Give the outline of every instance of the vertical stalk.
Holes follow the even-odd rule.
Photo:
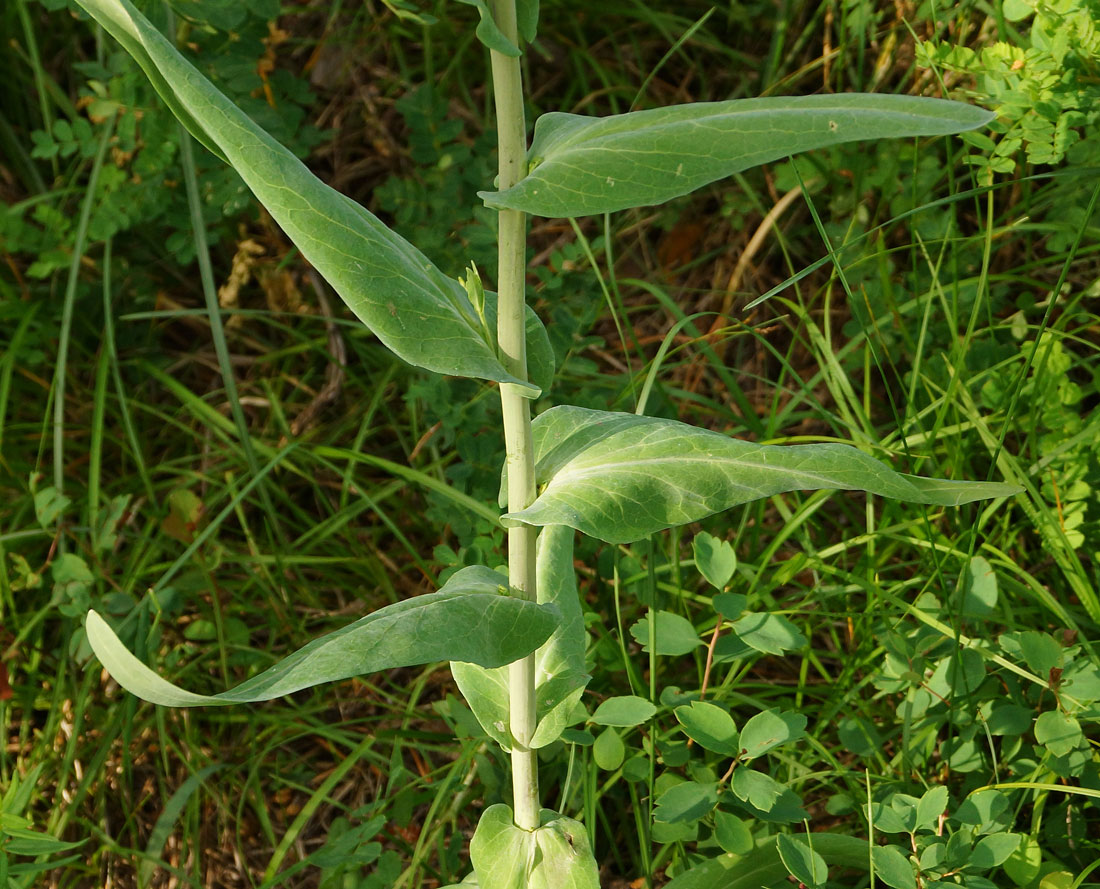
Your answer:
[[[504,367],[518,379],[527,380],[525,333],[525,275],[526,221],[523,212],[504,210],[499,212],[498,259],[498,346]],[[510,666],[509,696],[514,813],[516,826],[532,831],[539,826],[539,796],[536,754],[529,746],[535,729],[534,654]],[[498,188],[508,189],[524,176],[526,165],[526,134],[520,61],[491,50],[491,64],[498,133],[499,173]],[[522,510],[535,499],[534,468],[529,401],[515,385],[500,384],[508,477],[508,511]],[[535,562],[535,527],[524,525],[507,530],[509,581],[513,594],[533,601],[536,597]],[[498,27],[514,45],[519,46],[515,0],[492,0],[492,10]]]

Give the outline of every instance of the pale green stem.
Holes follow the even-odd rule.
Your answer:
[[[498,345],[502,362],[509,373],[520,380],[527,380],[525,336],[525,214],[504,209],[499,213],[498,260]],[[529,747],[536,725],[534,682],[535,664],[533,655],[510,665],[509,697],[515,825],[531,831],[539,826],[539,797],[536,753]],[[498,187],[504,191],[524,177],[526,166],[526,136],[520,61],[491,50],[492,77],[497,118],[499,163]],[[508,509],[515,512],[528,506],[535,499],[535,489],[530,404],[517,386],[502,383],[501,394],[508,477]],[[532,600],[536,598],[535,561],[535,528],[526,525],[507,529],[509,582],[514,594]],[[515,0],[492,0],[493,14],[499,28],[512,43],[519,46]]]

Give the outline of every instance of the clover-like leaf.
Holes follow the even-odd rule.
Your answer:
[[[726,709],[711,703],[702,701],[695,701],[689,705],[675,708],[675,715],[687,735],[705,749],[729,757],[737,757],[740,752],[739,736],[735,722]]]
[[[768,710],[756,714],[747,721],[741,731],[739,745],[745,759],[752,759],[788,742],[803,737],[807,719],[804,715],[788,711]]]

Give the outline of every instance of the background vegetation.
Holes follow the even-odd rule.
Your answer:
[[[632,410],[644,392],[648,411],[760,441],[845,440],[921,475],[1010,480],[1027,488],[1014,502],[939,513],[855,496],[783,495],[707,522],[706,531],[734,543],[739,564],[726,592],[780,618],[781,633],[750,649],[722,635],[724,601],[696,572],[689,529],[634,546],[579,551],[595,679],[586,703],[633,692],[659,705],[655,719],[638,726],[577,725],[543,777],[548,801],[589,826],[606,887],[660,885],[689,865],[782,825],[889,839],[945,885],[1043,887],[1100,885],[1100,774],[1095,746],[1100,670],[1092,642],[1100,617],[1100,329],[1096,169],[1100,164],[1100,5],[1076,0],[892,4],[855,0],[804,4],[545,0],[538,42],[525,58],[534,109],[599,114],[685,101],[862,89],[966,98],[1000,111],[996,127],[960,139],[847,145],[755,171],[660,208],[580,221],[534,220],[529,288],[557,349],[564,397],[593,407]],[[501,456],[495,391],[475,381],[434,378],[400,364],[345,314],[228,168],[186,140],[130,59],[62,0],[9,0],[0,10],[0,196],[0,726],[0,871],[14,886],[433,887],[459,879],[476,815],[507,792],[499,762],[442,667],[338,684],[251,708],[168,711],[123,695],[90,655],[79,618],[94,603],[138,651],[196,691],[218,691],[351,616],[427,590],[463,564],[491,563],[502,536],[492,519]],[[455,276],[471,260],[491,275],[494,218],[474,196],[493,177],[485,53],[474,37],[477,11],[455,2],[175,2],[145,4],[221,88],[333,185],[373,208]],[[695,817],[672,809],[674,787],[716,781],[725,766],[686,739],[670,709],[704,688],[739,721],[774,706],[806,715],[807,737],[770,753],[765,769],[792,797],[780,816]],[[663,647],[644,651],[646,605],[660,609]],[[883,855],[875,885],[909,886]],[[833,870],[835,886],[868,886],[868,874]],[[216,284],[221,316],[203,300],[202,276]],[[188,188],[200,195],[201,226],[188,209]]]

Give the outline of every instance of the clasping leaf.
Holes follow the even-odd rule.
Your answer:
[[[994,114],[963,103],[921,97],[857,94],[762,98],[678,105],[599,118],[556,112],[543,115],[536,122],[529,158],[540,160],[519,183],[502,192],[480,192],[488,207],[514,209],[546,217],[574,217],[662,203],[745,169],[808,150],[846,142],[882,138],[941,135],[974,129],[992,121]]]
[[[578,822],[547,809],[540,810],[540,827],[529,831],[514,825],[512,809],[504,804],[494,804],[483,813],[470,843],[470,853],[480,889],[600,889],[597,868],[584,826]]]
[[[440,591],[389,605],[349,625],[310,642],[274,666],[230,690],[216,695],[195,694],[170,683],[143,664],[125,647],[104,619],[93,610],[87,614],[86,631],[93,651],[118,683],[143,700],[168,706],[184,707],[264,701],[323,683],[393,668],[445,661],[465,661],[496,668],[528,655],[546,641],[559,623],[560,614],[554,605],[540,605],[499,593],[502,584],[507,589],[507,577],[476,565],[457,572]]]
[[[504,520],[535,525],[564,524],[609,543],[627,543],[672,526],[685,524],[740,504],[788,491],[825,489],[858,490],[912,503],[953,506],[977,500],[1010,496],[1022,490],[1017,486],[998,483],[937,480],[902,474],[852,446],[831,443],[788,446],[761,445],[671,420],[566,406],[552,408],[533,420],[537,482],[545,488],[527,509],[506,514]]]
[[[540,533],[537,544],[536,566],[538,602],[556,608],[562,619],[551,636],[536,652],[536,711],[539,720],[530,746],[536,749],[552,743],[568,725],[589,679],[585,671],[586,636],[573,563],[573,529],[565,526],[549,526]],[[451,669],[457,685],[486,733],[505,749],[510,749],[508,673],[506,668],[490,669],[467,662],[451,664]]]

